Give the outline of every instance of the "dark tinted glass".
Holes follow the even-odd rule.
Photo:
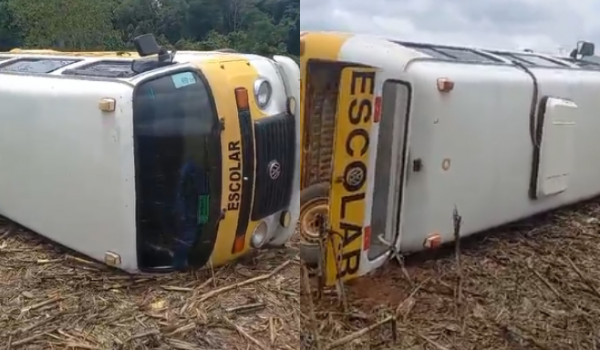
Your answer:
[[[503,57],[512,61],[516,61],[521,63],[526,66],[535,67],[565,67],[565,65],[547,59],[543,57],[532,55],[522,55],[514,53],[495,52],[494,54]]]
[[[0,71],[5,72],[14,72],[37,73],[50,73],[56,70],[66,66],[74,63],[79,60],[50,59],[41,59],[29,58],[27,59],[22,59],[11,62],[1,66]]]
[[[401,42],[395,42],[399,44],[421,52],[434,58],[449,60],[453,60],[461,62],[495,63],[500,61],[496,59],[480,53],[468,48],[460,48],[439,46],[437,45],[413,43]]]
[[[145,82],[136,88],[134,95],[134,127],[136,170],[136,190],[138,217],[138,235],[143,236],[142,251],[145,266],[169,266],[179,268],[186,267],[188,260],[188,253],[198,237],[203,234],[209,210],[211,188],[209,183],[212,164],[216,155],[220,155],[219,149],[209,150],[209,145],[214,145],[214,130],[217,118],[208,88],[200,77],[195,72],[179,72]]]
[[[136,75],[131,68],[131,61],[101,61],[97,62],[73,69],[66,70],[61,74],[68,75],[92,76],[101,77],[107,77],[122,78],[131,77]]]
[[[208,134],[212,129],[216,119],[212,111],[210,95],[206,86],[196,73],[190,72],[184,72],[162,77],[145,83],[136,89],[134,100],[136,111],[136,131],[138,135],[162,137],[180,135],[188,136]],[[186,150],[192,154],[196,152],[192,147]]]
[[[498,60],[468,49],[448,48],[440,47],[435,49],[453,57],[457,60],[461,61],[482,62],[486,62],[490,63],[494,62],[498,62]]]

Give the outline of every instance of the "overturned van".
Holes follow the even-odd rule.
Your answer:
[[[306,262],[321,265],[327,286],[354,279],[378,269],[390,259],[437,247],[463,237],[600,195],[600,163],[594,155],[600,144],[596,134],[600,127],[598,91],[600,87],[600,71],[592,43],[580,42],[568,58],[530,52],[508,51],[401,41],[361,34],[329,32],[305,32],[300,36],[302,105],[301,254]]]
[[[299,68],[292,58],[277,56],[273,58],[228,52],[197,52],[177,54],[158,47],[151,35],[137,39],[138,54],[77,55],[19,51],[0,55],[0,115],[4,121],[0,134],[0,214],[58,243],[128,272],[163,271],[224,264],[254,249],[284,245],[294,232],[299,213]]]

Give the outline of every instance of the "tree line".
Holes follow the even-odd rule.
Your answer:
[[[265,55],[281,54],[299,56],[299,0],[0,0],[0,52],[16,48],[38,48],[77,51],[115,51],[132,49],[132,39],[140,34],[153,33],[161,44],[171,49],[188,50],[210,50],[226,48]]]

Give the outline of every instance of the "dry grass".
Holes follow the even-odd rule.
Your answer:
[[[314,332],[309,331],[311,324],[318,324],[318,336],[322,350],[327,349],[337,340],[352,337],[365,328],[387,319],[385,323],[351,341],[344,340],[338,343],[341,349],[479,350],[488,349],[558,350],[567,349],[597,349],[600,337],[600,202],[596,201],[524,222],[461,242],[458,260],[454,247],[449,247],[433,254],[410,257],[405,263],[406,274],[397,263],[390,264],[372,276],[366,277],[346,286],[350,306],[348,310],[341,309],[337,296],[329,294],[318,299],[314,294],[317,323],[311,320],[307,293],[302,295],[302,349],[317,349]]]
[[[299,265],[296,248],[262,252],[236,264],[213,271],[201,271],[162,275],[130,276],[91,262],[24,230],[16,228],[5,221],[0,223],[0,349],[179,349],[183,350],[202,349],[298,349],[300,333],[299,304]]]

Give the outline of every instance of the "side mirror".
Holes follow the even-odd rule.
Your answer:
[[[581,56],[581,57],[592,56],[595,54],[595,46],[593,43],[584,41],[580,41],[577,45],[577,54]]]
[[[146,34],[136,37],[133,41],[137,52],[142,59],[134,60],[131,66],[132,71],[136,73],[140,73],[154,69],[163,66],[169,65],[173,63],[175,52],[170,53],[158,44],[153,34]],[[143,58],[157,54],[157,59],[145,59]]]
[[[144,57],[161,53],[161,48],[156,41],[154,35],[150,34],[145,34],[134,38],[133,42],[140,57]]]

